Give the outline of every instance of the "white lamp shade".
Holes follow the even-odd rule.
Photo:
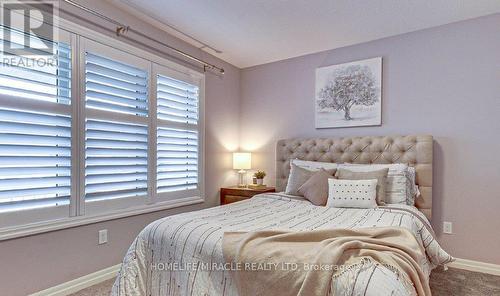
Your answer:
[[[237,152],[233,153],[233,169],[242,170],[246,170],[251,169],[251,153],[245,152]]]

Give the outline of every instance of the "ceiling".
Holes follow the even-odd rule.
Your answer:
[[[243,68],[321,51],[342,47],[463,20],[500,12],[500,0],[494,0],[265,0],[111,0],[114,4],[188,42],[238,67]]]

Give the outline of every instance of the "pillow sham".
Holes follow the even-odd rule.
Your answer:
[[[393,174],[397,170],[402,170],[406,178],[406,188],[405,192],[406,200],[406,204],[411,205],[415,205],[415,199],[421,194],[416,183],[416,168],[412,166],[408,166],[407,164],[367,164],[369,165],[363,164],[358,164],[346,163],[341,166],[369,166],[382,167],[386,167],[393,168],[393,170],[390,170],[389,174]],[[399,204],[403,204],[403,202],[395,202]],[[397,188],[401,188],[401,186],[397,186]],[[399,197],[398,200],[402,200]],[[403,169],[406,168],[406,170]]]
[[[336,169],[339,165],[336,163],[325,162],[311,161],[296,159],[292,159],[290,163],[291,165],[294,164],[302,168],[312,171],[317,171],[323,168],[323,169],[327,170]]]
[[[409,165],[400,163],[396,164],[357,164],[346,163],[339,165],[339,168],[344,168],[356,172],[370,172],[378,170],[388,168],[388,173],[386,181],[386,187],[385,204],[407,204],[412,201],[407,199],[412,192],[408,192],[407,176],[408,166]]]
[[[313,204],[319,206],[325,206],[328,198],[328,179],[332,177],[336,170],[335,169],[327,171],[325,169],[321,169],[316,172],[303,184],[298,188],[298,193],[303,196]]]
[[[314,173],[315,172],[300,167],[292,163],[291,162],[291,167],[289,176],[285,191],[286,194],[293,195],[299,195],[298,191],[299,187],[303,185]]]
[[[352,180],[365,180],[376,179],[377,181],[376,199],[377,205],[385,205],[386,191],[386,187],[387,177],[389,169],[388,168],[366,172],[354,172],[350,170],[342,168],[339,168],[334,176],[338,179],[345,180],[345,179]]]
[[[341,180],[330,178],[328,180],[329,190],[327,204],[328,207],[353,208],[373,208],[377,207],[376,198],[377,179],[367,180]]]

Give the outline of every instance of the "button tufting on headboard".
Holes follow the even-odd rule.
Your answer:
[[[290,169],[290,159],[297,158],[305,160],[328,162],[379,163],[406,163],[416,168],[417,182],[422,195],[416,199],[416,207],[430,219],[432,206],[432,173],[433,139],[431,135],[412,135],[408,136],[359,137],[341,138],[286,139],[278,141],[276,153],[276,191],[283,191],[286,186]]]

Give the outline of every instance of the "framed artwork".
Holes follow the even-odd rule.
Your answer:
[[[315,124],[316,128],[331,128],[381,125],[381,114],[382,98],[381,94],[382,76],[382,57],[374,58],[318,68],[316,70],[315,103]]]

